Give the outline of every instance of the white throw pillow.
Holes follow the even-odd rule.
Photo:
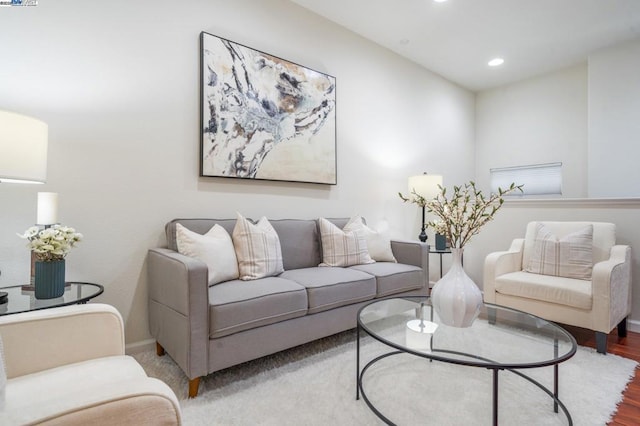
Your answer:
[[[232,240],[227,231],[221,226],[216,224],[204,235],[191,231],[179,223],[176,226],[176,240],[179,253],[201,260],[207,264],[209,285],[238,278],[239,277],[238,264]]]
[[[392,252],[390,239],[386,233],[374,230],[365,224],[361,216],[358,215],[351,218],[342,230],[347,231],[355,231],[362,234],[365,238],[367,245],[369,255],[374,261],[387,262],[397,262]]]
[[[577,231],[558,239],[544,224],[538,223],[536,227],[536,233],[532,255],[525,271],[531,273],[587,280],[591,279],[593,263],[593,226],[589,225]]]
[[[366,240],[363,234],[355,231],[343,231],[334,224],[323,218],[319,218],[323,257],[322,262],[319,266],[330,266],[343,267],[362,264],[367,264],[376,262],[370,256],[368,250]]]
[[[277,233],[269,222],[266,217],[262,217],[257,224],[254,225],[238,213],[236,223],[232,235],[239,267],[240,280],[252,280],[270,276],[278,275],[284,271],[280,241]]]

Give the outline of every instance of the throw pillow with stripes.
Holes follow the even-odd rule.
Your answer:
[[[248,220],[238,213],[237,216],[237,221],[232,234],[233,241],[238,263],[239,274],[241,280],[252,280],[270,276],[276,276],[284,271],[280,241],[277,233],[269,222],[266,217],[262,217],[257,224],[253,224]]]
[[[322,262],[319,266],[328,266],[343,267],[362,264],[374,263],[369,254],[366,242],[364,235],[356,231],[344,231],[329,221],[323,218],[319,218],[319,225],[321,237],[323,257]]]

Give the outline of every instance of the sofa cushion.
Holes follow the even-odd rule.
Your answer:
[[[560,238],[555,235],[542,223],[538,223],[532,253],[528,265],[525,265],[525,272],[587,280],[591,279],[593,260],[592,250],[593,232],[593,226],[589,224],[578,230]]]
[[[421,268],[411,265],[388,262],[377,262],[372,264],[351,266],[349,269],[359,270],[376,277],[376,297],[383,297],[397,293],[413,290],[421,289],[424,285],[424,281],[423,272]]]
[[[361,216],[354,216],[343,228],[344,231],[353,231],[361,233],[365,238],[369,255],[374,261],[389,262],[397,262],[392,251],[390,239],[385,232],[377,231],[367,226]]]
[[[360,264],[365,264],[374,262],[369,255],[364,235],[355,231],[344,231],[326,219],[319,217],[319,225],[322,244],[322,262],[319,266],[326,266],[343,267]]]
[[[233,280],[209,287],[210,318],[209,332],[210,338],[216,338],[257,327],[305,315],[307,311],[307,294],[304,287],[292,281],[278,277],[268,277],[257,280],[249,281]]]
[[[9,380],[7,386],[7,396],[5,409],[0,412],[0,424],[33,424],[47,420],[57,424],[86,424],[95,423],[97,413],[110,415],[103,418],[101,424],[174,424],[178,422],[177,415],[179,411],[178,402],[170,388],[160,380],[149,378],[139,364],[132,357],[122,355],[101,358],[80,362],[17,377]],[[128,401],[136,401],[134,405]]]
[[[182,254],[199,259],[207,264],[209,285],[215,284],[220,282],[238,278],[239,276],[237,260],[233,243],[229,234],[224,228],[216,224],[204,235],[191,231],[179,223],[176,226],[176,240],[178,251]]]
[[[321,262],[321,258],[318,227],[315,220],[281,219],[279,220],[270,220],[271,224],[276,231],[279,237],[281,246],[283,261],[283,266],[285,270],[297,269],[316,266]]]
[[[236,225],[233,231],[232,236],[238,262],[239,274],[241,280],[252,280],[270,276],[274,276],[280,273],[284,270],[280,241],[277,233],[271,225],[266,217],[262,217],[255,225],[250,222],[238,213]]]
[[[587,310],[592,309],[592,286],[590,281],[561,277],[528,273],[522,271],[502,275],[497,278],[495,284],[496,292],[501,294],[526,298],[564,305]]]
[[[376,282],[373,276],[363,272],[347,268],[329,267],[314,267],[308,268],[286,271],[279,276],[294,281],[306,288],[308,296],[308,313],[310,314],[328,310],[334,308],[372,299],[376,296]]]

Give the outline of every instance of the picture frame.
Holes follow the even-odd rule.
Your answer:
[[[336,106],[336,78],[332,76],[214,35],[202,31],[200,35],[201,125],[200,176],[313,183],[337,185]]]

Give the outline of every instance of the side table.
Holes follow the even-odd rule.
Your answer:
[[[61,297],[49,299],[36,299],[34,290],[24,290],[22,285],[0,288],[0,290],[8,293],[8,300],[5,304],[0,304],[0,315],[5,315],[76,304],[83,304],[98,296],[104,292],[104,287],[99,284],[83,282],[66,282],[65,291]]]

